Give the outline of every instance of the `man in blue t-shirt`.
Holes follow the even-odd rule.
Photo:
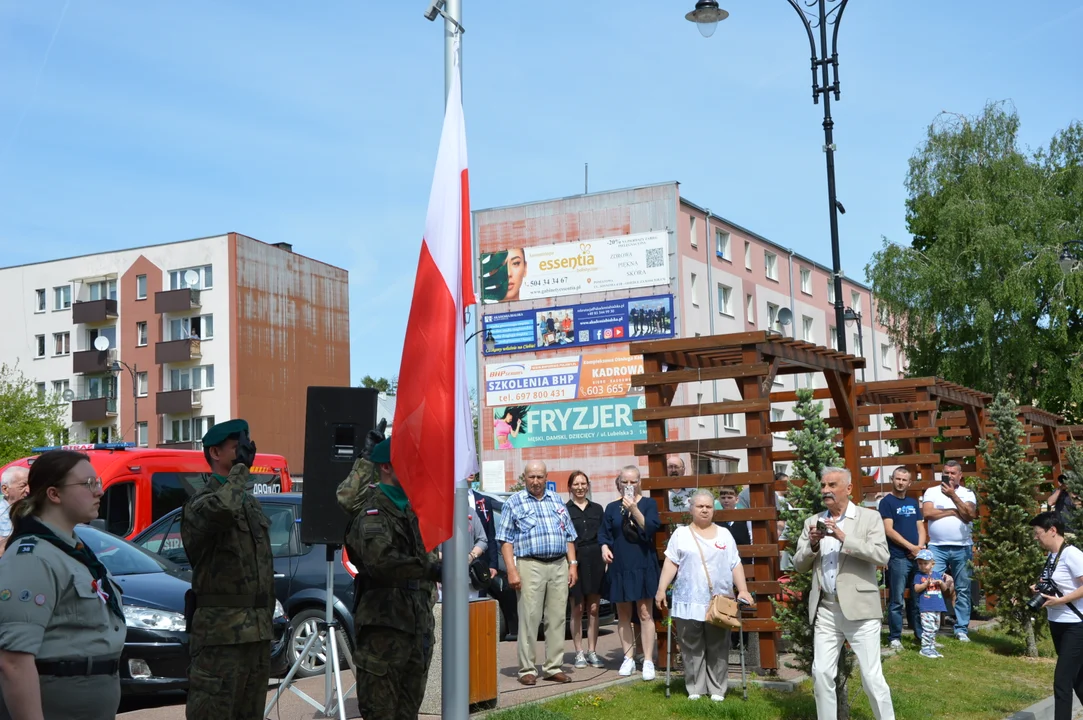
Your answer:
[[[912,479],[907,468],[899,467],[891,473],[892,493],[881,499],[879,509],[884,525],[890,552],[890,556],[887,575],[890,597],[888,609],[889,644],[892,649],[902,650],[901,637],[903,626],[904,591],[913,584],[913,578],[917,568],[915,559],[918,551],[926,546],[927,534],[920,504],[917,500],[906,495]],[[921,628],[918,615],[918,609],[911,592],[905,603],[907,617],[917,639],[921,641]]]

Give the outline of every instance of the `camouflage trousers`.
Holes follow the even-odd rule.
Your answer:
[[[267,701],[270,666],[270,643],[265,641],[232,645],[205,645],[193,648],[189,670],[189,686],[186,709],[186,720],[263,720]]]
[[[358,704],[361,715],[365,720],[416,720],[423,700],[433,648],[433,639],[430,633],[419,635],[385,627],[363,626],[358,629],[353,657],[355,666]]]

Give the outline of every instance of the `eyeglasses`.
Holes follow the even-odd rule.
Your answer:
[[[82,486],[92,491],[97,491],[102,489],[103,485],[102,479],[99,477],[91,477],[79,482],[65,484],[61,487],[67,487]]]

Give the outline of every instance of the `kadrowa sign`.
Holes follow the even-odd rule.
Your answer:
[[[491,408],[494,431],[493,449],[508,450],[525,448],[628,441],[642,441],[646,439],[646,423],[632,420],[632,413],[636,409],[645,407],[645,398],[641,396],[596,400],[582,400],[538,406],[526,405]]]
[[[631,389],[631,376],[643,372],[642,356],[630,356],[625,353],[603,353],[500,363],[490,363],[485,366],[486,389],[485,404],[491,407],[529,403],[543,403],[592,398],[619,397],[627,395]]]
[[[668,232],[663,231],[521,248],[513,248],[481,255],[482,303],[498,303],[645,287],[670,284]]]

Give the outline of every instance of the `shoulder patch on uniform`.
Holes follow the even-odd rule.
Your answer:
[[[379,514],[379,510],[374,508],[366,510],[366,515],[370,516],[377,515]]]
[[[0,590],[0,601],[7,601],[11,599],[12,594],[9,589]]]
[[[363,520],[361,529],[363,536],[371,536],[380,535],[385,532],[384,524],[378,520],[378,516],[367,516],[365,520]],[[372,517],[372,520],[368,520],[367,517]]]
[[[38,536],[25,536],[19,540],[17,554],[30,553],[32,554],[38,542]]]

